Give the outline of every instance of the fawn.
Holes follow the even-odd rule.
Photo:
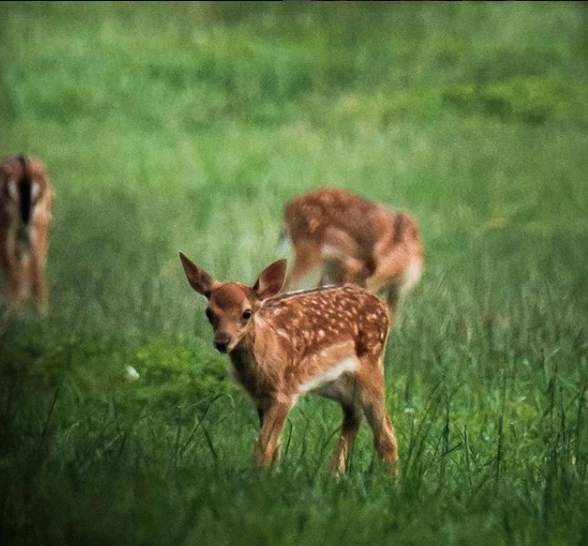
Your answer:
[[[49,177],[41,161],[22,155],[10,155],[3,158],[0,164],[0,280],[8,305],[13,308],[18,308],[28,299],[32,297],[38,313],[46,314],[48,302],[48,291],[45,276],[48,233],[53,193]]]
[[[355,283],[381,296],[388,304],[390,315],[394,316],[399,297],[413,287],[419,280],[423,269],[423,250],[417,224],[411,216],[403,212],[393,211],[346,190],[326,187],[301,195],[293,200],[285,207],[285,223],[280,242],[292,245],[294,252],[294,264],[286,282],[286,290],[312,286],[334,284]]]
[[[287,417],[300,395],[311,392],[336,401],[343,407],[343,424],[331,470],[338,474],[345,472],[346,462],[364,414],[373,432],[375,448],[383,461],[394,471],[393,463],[398,459],[394,429],[386,410],[384,387],[384,357],[389,321],[386,306],[379,298],[361,287],[352,284],[279,295],[285,279],[287,262],[283,259],[268,266],[251,287],[237,282],[218,282],[180,252],[182,264],[188,280],[194,290],[208,299],[206,314],[214,330],[214,347],[222,353],[228,353],[235,378],[251,396],[259,414],[261,432],[254,450],[254,461],[261,466],[268,466],[278,460],[280,436]]]

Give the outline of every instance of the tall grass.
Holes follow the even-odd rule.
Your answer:
[[[13,3],[0,6],[0,151],[29,151],[45,160],[57,190],[50,245],[51,314],[47,320],[3,316],[0,323],[0,534],[3,543],[266,544],[582,544],[588,539],[586,518],[588,491],[586,286],[588,74],[585,8],[577,3],[340,4],[260,3]],[[387,479],[374,456],[368,431],[362,429],[347,477],[335,481],[326,475],[340,420],[338,407],[320,399],[301,400],[285,427],[281,470],[259,474],[252,469],[249,457],[258,421],[247,397],[228,379],[225,359],[212,350],[202,304],[186,285],[176,252],[181,249],[220,279],[251,281],[274,256],[284,203],[302,191],[327,184],[348,188],[417,215],[426,246],[426,275],[404,303],[390,339],[386,364],[388,401],[399,439],[402,477],[397,484]],[[137,382],[126,379],[126,366],[139,370]]]

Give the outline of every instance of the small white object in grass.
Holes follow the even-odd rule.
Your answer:
[[[135,381],[139,379],[140,375],[136,369],[132,366],[127,366],[126,368],[127,378],[130,380]]]
[[[404,413],[408,415],[414,415],[415,413],[415,409],[411,407],[407,407],[404,409]]]

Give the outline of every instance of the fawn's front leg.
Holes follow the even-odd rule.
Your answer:
[[[291,407],[291,403],[279,403],[275,402],[259,411],[260,419],[262,423],[260,435],[254,449],[254,461],[257,466],[262,467],[267,467],[279,460],[279,448],[280,436]]]

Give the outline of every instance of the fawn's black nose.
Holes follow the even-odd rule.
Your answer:
[[[214,338],[214,345],[217,350],[222,353],[226,353],[230,344],[231,339],[230,335],[221,332],[216,334]]]

